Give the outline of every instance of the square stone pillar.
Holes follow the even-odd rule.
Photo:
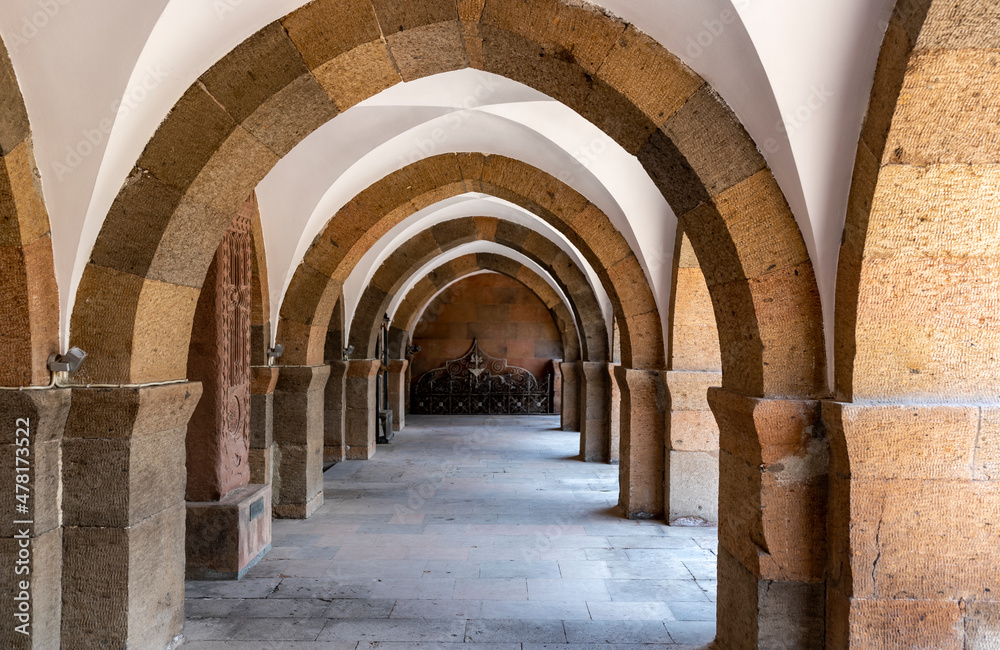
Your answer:
[[[331,370],[330,376],[325,389],[325,407],[324,462],[340,462],[346,459],[345,422],[345,392],[349,363],[344,361],[332,361],[329,363]]]
[[[250,465],[250,483],[257,485],[268,485],[272,484],[274,455],[273,442],[274,400],[274,391],[277,383],[279,368],[267,366],[255,366],[250,369],[251,400],[249,461]]]
[[[830,476],[827,647],[863,648],[874,647],[993,648],[1000,642],[1000,437],[1000,409],[993,405],[892,404],[887,405],[823,402],[822,413],[831,451]]]
[[[719,468],[719,439],[718,426],[708,404],[708,388],[721,385],[721,372],[671,371],[666,373],[669,392],[671,400],[669,453],[667,467],[669,503],[668,522],[673,523],[681,519],[688,523],[718,524]]]
[[[330,374],[330,366],[316,366],[281,366],[275,392],[274,403],[275,479],[272,484],[274,516],[281,518],[307,518],[323,503],[324,396],[326,383]]]
[[[377,360],[351,360],[349,364],[345,397],[346,412],[345,427],[345,436],[347,447],[347,458],[354,460],[368,460],[376,453],[376,378],[381,363]]]
[[[0,618],[5,622],[0,628],[0,648],[59,648],[60,642],[62,571],[62,531],[60,525],[60,467],[61,443],[70,407],[70,392],[67,388],[42,390],[0,391],[0,478],[5,488],[3,518],[0,522],[0,560],[4,568],[0,583]]]
[[[408,388],[406,377],[406,370],[409,364],[408,360],[390,360],[388,367],[388,379],[389,407],[393,413],[394,431],[399,432],[405,425],[405,399]]]
[[[553,359],[551,363],[552,381],[553,392],[552,397],[552,414],[561,414],[562,394],[562,377],[560,368],[562,361],[561,359]]]
[[[620,366],[615,368],[615,375],[621,394],[620,419],[620,503],[624,516],[630,519],[646,519],[662,517],[664,513],[664,462],[666,450],[666,433],[668,400],[662,371],[629,369]]]
[[[609,463],[616,464],[620,463],[620,436],[621,410],[621,394],[615,374],[615,370],[620,364],[608,363],[606,371],[608,376],[610,397],[609,404]]]
[[[184,619],[185,527],[185,439],[190,418],[201,395],[201,384],[188,382],[136,388],[74,388],[63,446],[63,582],[61,640],[62,648],[166,648],[182,630]]]
[[[580,362],[580,369],[580,456],[586,462],[610,462],[609,420],[610,410],[610,383],[605,362]]]
[[[560,366],[562,383],[561,400],[561,430],[566,431],[580,431],[580,362],[562,362]]]
[[[720,509],[718,577],[718,645],[727,648],[824,648],[824,626],[827,529],[826,520],[829,449],[820,420],[820,402],[752,398],[711,387],[708,398],[720,431]]]
[[[227,494],[219,502],[187,502],[186,533],[187,578],[196,580],[217,579],[239,580],[271,549],[271,489],[269,485],[250,485]]]

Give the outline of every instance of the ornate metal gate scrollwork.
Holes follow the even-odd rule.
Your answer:
[[[443,366],[424,373],[413,386],[411,401],[414,414],[548,414],[552,412],[552,375],[546,375],[541,381],[526,369],[508,365],[506,360],[489,356],[480,349],[478,341],[474,340],[471,348],[463,357],[449,361]]]

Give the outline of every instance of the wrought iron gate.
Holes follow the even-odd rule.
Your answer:
[[[524,368],[508,365],[506,360],[489,356],[480,349],[478,341],[474,340],[471,348],[463,357],[449,361],[443,366],[424,373],[412,387],[411,398],[412,411],[416,414],[548,414],[552,412],[552,375],[546,375],[541,381]]]

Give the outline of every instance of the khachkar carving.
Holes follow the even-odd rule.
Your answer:
[[[188,427],[187,446],[188,483],[187,496],[188,501],[217,500],[234,489],[245,486],[249,483],[250,348],[251,268],[251,222],[249,213],[242,211],[234,219],[220,244],[206,278],[196,310],[188,368],[189,379],[203,382],[203,397]]]
[[[250,390],[251,231],[250,219],[241,214],[235,218],[219,249],[219,284],[223,298],[217,305],[222,326],[218,332],[223,371],[220,382],[225,404],[221,428],[224,451],[223,457],[248,481]]]
[[[526,369],[508,365],[506,360],[490,356],[481,350],[475,339],[471,348],[463,357],[449,361],[443,366],[424,373],[413,386],[411,401],[414,414],[547,414],[551,412],[552,396],[552,379],[550,374],[541,381]]]

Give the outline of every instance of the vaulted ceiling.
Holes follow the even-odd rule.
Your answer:
[[[0,6],[0,31],[18,76],[32,126],[34,150],[50,217],[65,347],[75,291],[108,209],[152,133],[187,88],[215,62],[258,29],[305,4],[304,0],[112,0],[96,3],[73,0],[9,0]],[[631,244],[651,284],[661,312],[667,310],[676,217],[635,158],[570,108],[533,89],[481,71],[463,70],[400,83],[336,116],[290,151],[257,188],[267,254],[273,321],[297,265],[327,220],[351,198],[386,175],[421,158],[452,152],[496,153],[521,160],[562,180],[601,209]],[[789,202],[816,268],[830,346],[836,265],[855,151],[890,0],[818,0],[804,4],[795,0],[602,0],[599,4],[651,35],[711,84],[742,121],[763,154]],[[610,305],[593,271],[565,237],[521,207],[472,192],[424,208],[391,230],[364,256],[344,286],[347,322],[372,274],[397,246],[436,222],[467,216],[497,216],[530,227],[555,242],[587,272],[609,319]],[[453,256],[491,247],[481,245],[452,252]]]

